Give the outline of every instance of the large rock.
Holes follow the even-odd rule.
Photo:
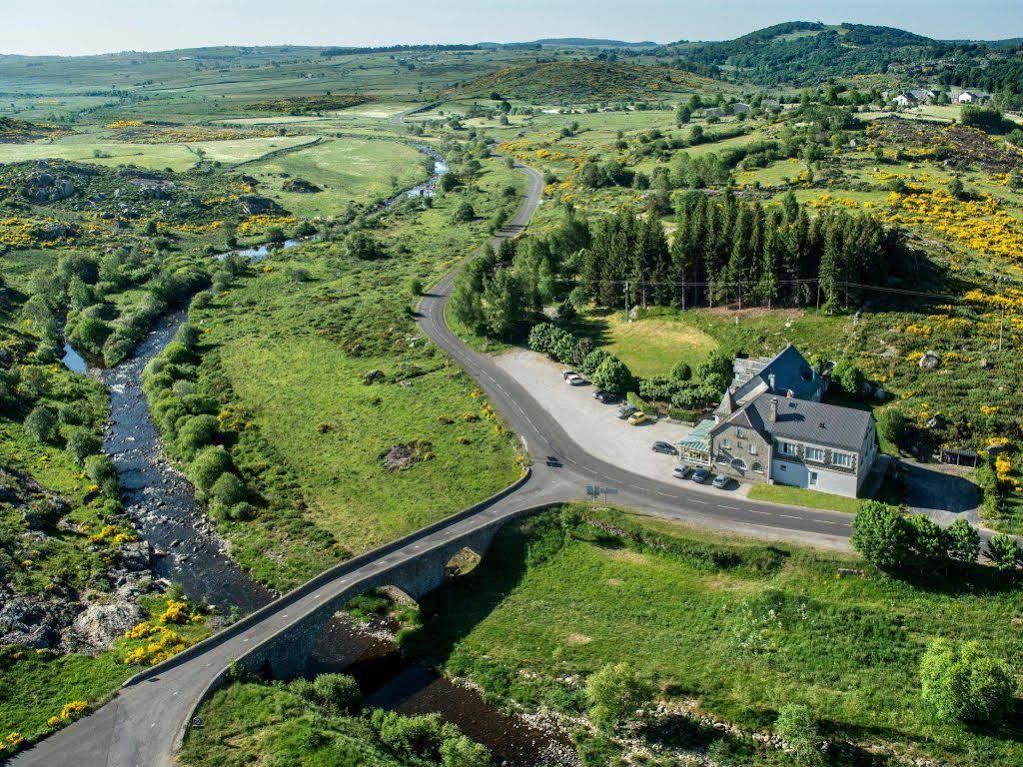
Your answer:
[[[268,198],[256,195],[243,195],[237,199],[248,215],[282,215],[288,212],[275,201]]]
[[[129,630],[144,620],[145,614],[138,605],[125,601],[113,601],[108,603],[90,605],[76,617],[71,627],[69,640],[75,640],[97,650],[108,649],[114,641],[122,636]]]
[[[130,571],[136,571],[149,570],[151,563],[151,550],[149,544],[144,541],[138,541],[127,543],[122,545],[119,551],[119,557],[124,567]]]
[[[58,176],[49,172],[35,173],[27,179],[21,191],[23,196],[33,202],[38,203],[54,202],[69,198],[75,194],[75,188],[70,179]]]
[[[0,645],[22,645],[36,649],[52,648],[56,644],[58,637],[58,629],[69,617],[70,605],[58,602],[41,601],[25,597],[13,597],[0,604]]]

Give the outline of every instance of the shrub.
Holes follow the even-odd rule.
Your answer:
[[[455,211],[453,218],[456,223],[460,223],[469,222],[475,219],[476,213],[472,204],[467,201],[462,201],[458,206]]]
[[[56,411],[48,405],[42,404],[36,406],[26,417],[23,423],[25,429],[32,438],[43,444],[52,444],[58,438],[58,417]]]
[[[993,564],[999,571],[1006,572],[1014,571],[1020,564],[1023,559],[1023,550],[1013,537],[1003,534],[996,534],[987,543],[987,554]]]
[[[832,375],[832,380],[837,381],[844,391],[849,395],[853,397],[858,397],[862,396],[866,383],[866,379],[862,371],[855,365],[847,361],[843,360],[836,365]]]
[[[635,380],[631,372],[626,365],[613,355],[609,355],[600,364],[592,376],[594,385],[604,390],[619,394],[625,394],[635,388]]]
[[[189,467],[188,474],[194,485],[200,490],[204,492],[208,491],[222,474],[230,469],[231,461],[226,451],[221,446],[211,446],[200,450]]]
[[[652,696],[653,690],[649,682],[641,678],[625,664],[617,664],[605,666],[589,676],[586,686],[586,695],[589,717],[601,729],[610,730],[648,702]]]
[[[86,459],[91,455],[98,453],[102,446],[102,440],[88,429],[80,428],[69,429],[66,441],[66,447],[80,466],[84,466]]]
[[[673,366],[670,372],[670,377],[673,381],[680,382],[690,381],[692,374],[691,366],[684,362],[679,362]]]
[[[179,428],[177,440],[179,447],[186,457],[192,457],[197,450],[212,443],[218,427],[217,419],[209,414],[201,414],[190,418]],[[175,386],[183,381],[177,381]]]
[[[775,724],[775,728],[779,736],[789,744],[799,765],[807,767],[825,764],[820,748],[820,738],[816,720],[807,704],[791,703],[782,707]]]
[[[421,296],[424,291],[422,280],[418,278],[413,278],[410,283],[410,290],[413,296]]]
[[[899,568],[905,564],[911,538],[910,529],[900,509],[877,501],[862,501],[852,523],[853,533],[851,537],[851,544],[864,558],[871,565],[882,570]]]
[[[948,543],[948,556],[953,559],[965,563],[975,563],[980,553],[981,539],[977,530],[964,519],[959,519],[947,528],[946,532]]]
[[[228,509],[245,500],[246,488],[244,484],[234,473],[224,472],[215,481],[209,491],[211,498]]]
[[[114,330],[108,323],[93,317],[83,317],[74,325],[69,334],[69,339],[73,346],[92,356],[96,356],[100,354],[106,341]]]
[[[100,487],[104,494],[111,495],[116,495],[119,485],[117,470],[110,458],[104,454],[90,455],[86,460],[84,468],[87,475],[94,483]]]
[[[910,515],[906,520],[909,537],[909,545],[913,552],[920,560],[932,564],[940,563],[946,558],[948,543],[946,533],[939,526],[923,514]]]
[[[433,714],[410,716],[403,716],[394,712],[375,712],[374,722],[378,728],[381,741],[394,751],[407,756],[431,758],[438,752],[442,739],[439,715]]]
[[[900,445],[905,436],[906,430],[908,426],[908,420],[902,411],[895,408],[887,408],[880,413],[877,420],[877,431],[886,441],[896,445]]]
[[[589,376],[592,376],[604,360],[611,355],[605,349],[595,349],[588,353],[584,359],[581,366],[584,373]]]
[[[194,362],[195,359],[193,353],[183,344],[177,341],[173,341],[166,346],[162,355],[167,364],[188,364]]]
[[[483,745],[473,741],[464,735],[459,735],[447,738],[442,742],[440,748],[441,764],[445,767],[490,767],[493,763],[490,751]]]
[[[997,723],[1005,718],[1014,706],[1015,684],[1009,669],[1000,661],[984,654],[976,642],[955,645],[944,639],[937,639],[930,643],[920,662],[921,696],[933,709],[939,719],[949,722]]]
[[[317,702],[334,713],[347,714],[356,713],[362,706],[362,694],[355,679],[348,675],[339,673],[327,673],[318,675],[312,683],[312,692]]]

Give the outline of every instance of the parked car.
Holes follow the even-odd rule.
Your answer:
[[[600,402],[606,404],[612,404],[618,402],[620,399],[619,395],[603,390],[598,389],[592,396]]]
[[[692,471],[692,467],[686,464],[684,464],[675,466],[672,470],[673,476],[679,479],[686,479]]]
[[[563,371],[563,380],[567,381],[574,376],[578,376],[578,373],[573,370],[568,369],[568,370]]]
[[[641,411],[637,411],[628,416],[628,423],[634,426],[642,424],[648,421],[649,417]]]
[[[677,455],[678,451],[674,446],[667,442],[658,440],[652,444],[652,451],[659,453],[673,455]]]
[[[637,408],[629,403],[618,408],[616,412],[617,418],[621,419],[625,419],[637,412]]]
[[[730,478],[725,475],[721,474],[717,474],[714,478],[712,483],[713,487],[720,489],[724,489],[728,486],[730,482]]]
[[[562,461],[556,456],[552,455],[547,455],[545,461],[547,466],[553,468],[561,468],[563,465]]]
[[[581,386],[587,384],[586,380],[577,374],[574,374],[566,379],[569,384],[573,386]]]
[[[706,469],[700,468],[695,470],[691,477],[691,480],[697,483],[702,484],[706,483],[710,477],[710,473]]]

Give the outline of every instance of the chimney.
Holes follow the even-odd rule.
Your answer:
[[[775,389],[776,381],[776,377],[774,373],[768,375],[769,389],[773,392]]]
[[[777,422],[778,414],[778,402],[777,398],[772,398],[770,405],[770,418],[771,422]]]

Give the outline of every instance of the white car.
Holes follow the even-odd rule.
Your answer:
[[[565,376],[565,380],[569,385],[576,386],[581,386],[586,384],[586,381],[579,375],[575,373],[570,374]]]

